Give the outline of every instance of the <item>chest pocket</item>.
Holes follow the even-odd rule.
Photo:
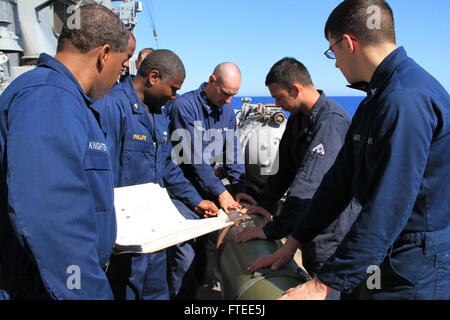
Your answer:
[[[129,140],[125,140],[124,145],[124,151],[130,151],[146,153],[154,153],[154,148],[152,145],[152,141],[143,141]]]
[[[155,171],[154,165],[155,161],[155,148],[150,137],[150,140],[141,141],[132,139],[126,140],[124,142],[123,150],[121,158],[121,167],[119,181],[120,186],[138,184],[150,182],[153,182]]]
[[[113,210],[113,180],[111,163],[109,155],[107,152],[91,151],[87,151],[84,161],[84,167],[94,199],[95,210],[97,214],[102,214],[111,213]]]

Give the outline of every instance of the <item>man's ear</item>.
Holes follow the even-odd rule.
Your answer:
[[[158,70],[152,70],[149,74],[147,79],[150,86],[154,86],[160,79],[160,74]]]
[[[296,99],[301,93],[303,91],[303,87],[298,83],[294,83],[291,88],[289,92],[289,94],[292,98]]]
[[[214,84],[217,80],[217,77],[215,75],[211,75],[209,78],[209,82],[210,84]]]
[[[105,44],[99,49],[98,56],[98,61],[97,65],[99,70],[99,72],[101,72],[105,66],[106,63],[111,59],[111,55],[112,53],[111,48],[109,44]]]
[[[351,54],[353,54],[355,50],[357,43],[356,37],[350,34],[344,34],[343,37],[343,45],[345,49],[346,50]]]

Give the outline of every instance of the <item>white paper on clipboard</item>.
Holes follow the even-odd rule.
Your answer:
[[[187,219],[182,216],[172,202],[166,190],[157,184],[151,183],[117,188],[114,189],[116,217],[117,221],[117,236],[114,251],[116,253],[134,252],[135,253],[151,253],[223,228],[233,224],[225,213],[221,209],[218,216],[205,219]]]

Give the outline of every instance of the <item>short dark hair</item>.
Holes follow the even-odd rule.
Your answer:
[[[128,50],[129,32],[119,18],[109,9],[101,5],[95,4],[80,6],[65,22],[58,40],[57,53],[64,50],[67,42],[70,42],[80,53],[85,53],[95,48],[108,44],[110,45],[113,52],[124,52]],[[78,15],[79,25],[74,24],[73,15]]]
[[[273,65],[266,77],[265,85],[268,86],[273,83],[276,83],[280,85],[284,88],[288,90],[291,88],[294,83],[298,83],[304,86],[308,86],[313,85],[310,74],[305,66],[300,62],[293,58],[287,57],[282,59]]]
[[[160,74],[160,78],[164,81],[173,80],[177,74],[181,75],[184,80],[185,76],[185,69],[183,64],[179,57],[173,52],[169,50],[165,49],[161,49],[152,51],[142,62],[138,71],[138,75],[142,77],[148,77],[152,70],[157,70]]]
[[[326,23],[324,33],[327,40],[331,37],[338,41],[345,34],[353,34],[362,44],[379,44],[385,42],[390,42],[395,43],[396,40],[395,35],[393,12],[389,5],[383,0],[345,0],[333,10]],[[379,21],[377,26],[373,24],[374,14],[379,14]]]

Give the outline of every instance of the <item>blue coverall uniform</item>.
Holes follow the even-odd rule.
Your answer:
[[[219,107],[209,106],[204,89],[207,83],[203,83],[199,89],[186,93],[178,97],[169,105],[170,129],[171,133],[180,132],[180,144],[184,149],[178,153],[184,157],[181,166],[186,176],[196,188],[203,197],[217,202],[217,196],[227,190],[215,172],[215,164],[223,164],[224,171],[229,181],[233,193],[245,192],[245,170],[241,147],[237,132],[235,111],[230,104]],[[184,139],[187,132],[190,139]]]
[[[43,53],[36,68],[13,81],[0,97],[1,119],[0,152],[1,156],[0,263],[0,278],[12,299],[112,299],[113,295],[103,268],[107,263],[116,238],[116,222],[113,199],[113,178],[110,159],[104,133],[98,122],[99,114],[73,75],[61,62]]]
[[[339,105],[327,97],[323,92],[319,91],[321,94],[318,100],[311,110],[311,114],[307,117],[300,112],[292,114],[289,118],[279,146],[279,170],[275,175],[269,176],[264,188],[259,195],[258,205],[273,213],[277,203],[287,190],[288,191],[286,200],[281,209],[280,213],[264,226],[263,230],[268,239],[280,239],[288,235],[293,229],[296,223],[306,211],[313,195],[325,174],[334,162],[338,153],[342,147],[351,120],[346,111]],[[321,266],[334,252],[362,208],[353,200],[349,205],[335,221],[312,240],[302,247],[302,264],[311,275],[317,273]]]
[[[197,216],[192,210],[203,200],[184,176],[182,170],[171,159],[172,144],[170,140],[168,125],[169,120],[164,113],[150,113],[139,99],[132,83],[133,76],[129,76],[123,82],[116,84],[111,93],[95,103],[101,111],[101,122],[107,134],[107,144],[110,149],[115,185],[117,187],[149,183],[157,183],[162,187],[166,188],[171,196],[176,198],[172,200],[176,206],[184,216]],[[108,274],[114,294],[117,299],[132,299],[157,300],[169,299],[169,289],[166,277],[167,269],[167,261],[166,250],[148,254],[121,254],[112,256]]]
[[[368,87],[367,97],[363,100],[354,116],[343,147],[330,171],[326,174],[312,201],[308,212],[292,232],[293,237],[303,243],[312,239],[318,232],[331,223],[354,196],[362,204],[362,211],[333,256],[327,260],[318,274],[319,279],[328,286],[347,293],[361,283],[361,298],[380,299],[450,299],[450,293],[450,137],[450,101],[448,93],[434,78],[408,57],[402,46],[391,53],[377,68]]]
[[[218,205],[217,197],[227,189],[217,175],[215,169],[217,164],[223,164],[223,170],[229,182],[232,193],[245,192],[245,170],[239,138],[236,126],[236,119],[233,107],[229,104],[219,107],[209,106],[207,98],[204,90],[207,83],[203,83],[198,89],[179,96],[167,106],[170,119],[170,130],[173,141],[180,141],[174,148],[174,152],[182,160],[180,165],[187,179],[192,183],[203,198],[213,201]],[[219,272],[214,272],[214,263],[211,268],[204,267],[212,261],[206,257],[206,247],[212,247],[211,240],[215,241],[216,232],[205,237],[200,237],[194,247],[188,244],[177,252],[181,262],[184,259],[191,260],[195,251],[195,258],[194,273],[201,277],[206,270],[213,270],[213,277],[220,278]],[[189,289],[187,282],[180,288],[179,297],[184,298],[192,298],[192,293]]]

